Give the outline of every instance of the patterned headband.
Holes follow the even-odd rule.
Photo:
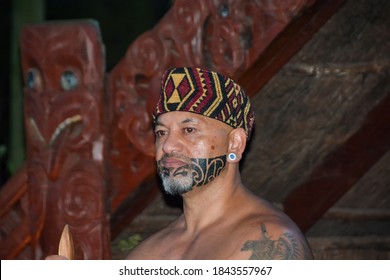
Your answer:
[[[236,84],[233,80],[218,73],[197,68],[192,68],[182,67],[180,68],[173,68],[168,70],[163,74],[161,91],[159,99],[153,114],[153,119],[155,123],[159,115],[169,112],[176,111],[185,111],[200,114],[220,121],[234,128],[243,128],[246,133],[247,139],[249,139],[254,122],[254,113],[251,108],[250,102],[248,97],[238,84]]]

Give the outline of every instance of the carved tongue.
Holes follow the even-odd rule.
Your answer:
[[[80,135],[82,130],[82,119],[80,115],[75,116],[67,119],[60,124],[55,131],[50,140],[48,148],[49,149],[48,176],[52,181],[57,178],[66,156],[66,148],[64,148],[69,140],[76,137]]]
[[[71,130],[73,132],[71,133],[72,137],[74,137],[78,136],[81,132],[81,124],[82,118],[79,114],[74,116],[70,117],[61,122],[57,127],[50,140],[49,145],[52,146],[54,142],[56,142],[63,132]]]

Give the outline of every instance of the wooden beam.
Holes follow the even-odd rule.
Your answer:
[[[237,81],[245,90],[248,96],[252,97],[284,66],[304,45],[338,10],[347,0],[317,0],[316,3],[306,10],[289,24],[272,42],[259,57],[256,61]]]
[[[390,237],[386,236],[334,236],[330,237],[311,237],[307,239],[312,249],[313,255],[316,260],[368,260],[388,260],[390,256]]]
[[[306,231],[336,202],[390,149],[390,93],[387,93],[386,97],[375,107],[371,111],[366,117],[360,129],[336,150],[329,154],[324,160],[321,165],[317,166],[309,177],[289,194],[284,202],[284,211],[295,221],[302,231]]]
[[[367,208],[361,209],[357,208],[335,207],[332,208],[322,217],[329,220],[333,219],[353,221],[368,221],[377,220],[390,221],[390,209],[376,208]]]

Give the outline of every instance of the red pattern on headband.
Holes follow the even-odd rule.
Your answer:
[[[155,123],[159,115],[169,112],[176,111],[183,111],[195,113],[203,115],[223,122],[234,128],[240,127],[244,129],[249,139],[254,122],[254,114],[248,97],[238,84],[236,84],[233,80],[215,72],[197,68],[181,67],[177,68],[168,69],[163,75],[161,83],[161,90],[159,99],[153,114],[153,119]]]

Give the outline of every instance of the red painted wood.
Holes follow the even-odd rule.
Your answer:
[[[31,244],[37,259],[43,258],[50,254],[56,254],[60,237],[65,224],[69,224],[75,243],[75,259],[101,259],[110,258],[110,244],[107,206],[106,201],[107,194],[105,180],[105,127],[103,111],[104,107],[104,88],[105,66],[103,46],[101,41],[99,26],[93,21],[68,21],[27,25],[21,32],[21,50],[22,68],[25,84],[24,90],[25,120],[27,143],[27,186],[28,208],[30,224]]]

